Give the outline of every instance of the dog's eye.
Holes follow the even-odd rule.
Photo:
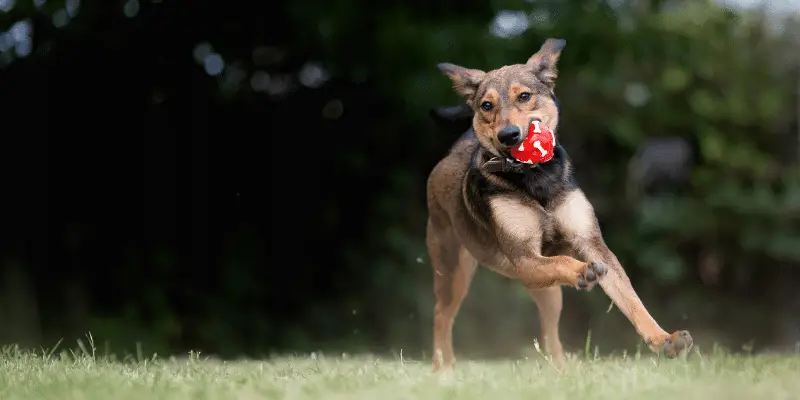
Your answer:
[[[525,92],[523,93],[522,93],[518,96],[518,100],[520,103],[524,103],[530,100],[531,98],[531,93]]]
[[[481,108],[485,110],[486,111],[491,111],[493,108],[493,104],[490,102],[486,101],[481,104]]]

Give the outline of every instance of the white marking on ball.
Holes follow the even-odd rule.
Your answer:
[[[532,125],[534,125],[534,133],[540,133],[542,132],[540,128],[540,121],[532,121]]]
[[[524,145],[524,141],[523,144],[522,142],[518,148],[519,151],[523,151],[525,150]]]
[[[549,152],[543,148],[540,141],[538,140],[533,144],[536,149],[540,151],[542,157],[543,157]]]

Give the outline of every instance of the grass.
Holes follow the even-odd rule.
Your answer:
[[[414,361],[368,357],[328,357],[319,356],[280,358],[267,361],[242,361],[226,362],[200,357],[197,353],[181,359],[160,360],[156,358],[122,361],[93,356],[95,351],[81,346],[82,352],[54,354],[50,352],[28,353],[10,350],[0,356],[0,400],[25,399],[170,399],[356,399],[373,400],[406,399],[626,399],[701,399],[724,400],[747,399],[800,399],[800,355],[737,356],[725,354],[705,355],[695,349],[688,358],[672,360],[659,359],[649,354],[610,358],[572,357],[564,372],[555,371],[545,358],[488,362],[459,361],[455,374],[445,378],[431,374],[429,360]]]

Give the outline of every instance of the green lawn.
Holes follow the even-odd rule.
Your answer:
[[[461,359],[455,374],[445,379],[431,374],[429,362],[389,359],[326,357],[285,358],[266,361],[222,362],[195,356],[177,360],[150,360],[134,362],[116,362],[95,359],[90,356],[38,355],[9,352],[0,359],[0,399],[284,399],[492,399],[668,399],[673,400],[800,399],[800,356],[707,356],[694,351],[688,359],[660,360],[649,354],[633,357],[590,360],[571,359],[563,374],[554,370],[545,359],[474,362]]]

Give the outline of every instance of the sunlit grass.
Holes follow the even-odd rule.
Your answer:
[[[431,374],[429,360],[381,359],[365,356],[352,357],[315,355],[272,359],[267,361],[245,361],[225,362],[206,358],[195,353],[180,359],[143,358],[139,355],[124,361],[95,356],[91,346],[82,343],[76,352],[21,352],[7,349],[0,358],[0,399],[354,399],[571,399],[796,399],[800,398],[800,356],[786,355],[733,356],[717,351],[713,354],[704,354],[696,349],[685,359],[669,360],[659,359],[649,353],[613,358],[571,357],[564,372],[557,372],[545,358],[486,362],[460,360],[455,373],[445,378]]]

